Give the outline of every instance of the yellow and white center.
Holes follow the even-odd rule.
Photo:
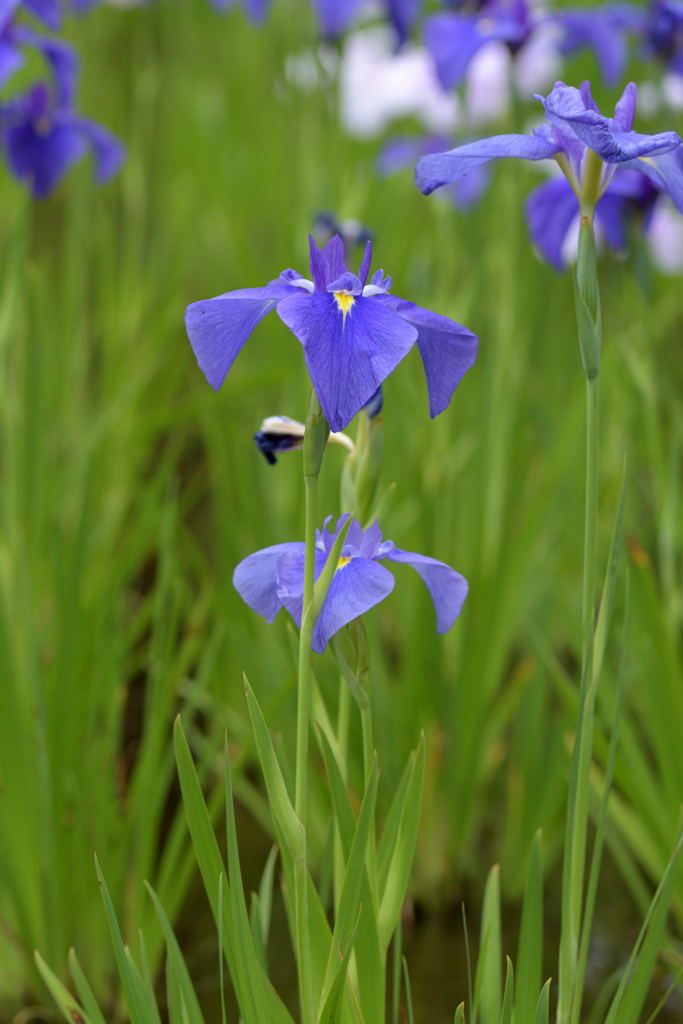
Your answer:
[[[337,565],[336,570],[337,571],[342,568],[350,562],[351,558],[346,556],[342,556],[339,560]]]
[[[347,316],[352,309],[355,302],[355,299],[353,295],[343,291],[335,291],[333,295],[339,309],[342,313],[343,317],[343,322],[345,322]]]

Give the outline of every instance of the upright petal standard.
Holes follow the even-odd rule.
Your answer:
[[[398,548],[390,540],[384,541],[377,521],[365,531],[355,519],[349,527],[332,581],[313,629],[312,648],[320,654],[335,633],[387,597],[394,588],[394,576],[380,563],[386,561],[408,565],[416,571],[426,585],[435,608],[438,633],[445,633],[450,629],[459,615],[468,592],[468,585],[463,576],[443,562]],[[238,564],[233,575],[233,583],[243,599],[250,607],[272,623],[281,606],[286,608],[300,627],[301,623],[304,580],[304,545],[301,541],[272,546],[254,553]],[[348,519],[346,515],[339,518],[333,530],[328,529],[329,519],[322,530],[317,531],[315,553],[315,575],[317,579],[324,567],[336,539]]]
[[[199,365],[213,389],[219,388],[252,330],[273,309],[302,344],[307,370],[331,430],[340,432],[371,399],[381,385],[416,342],[426,371],[431,416],[435,416],[448,406],[454,389],[476,359],[478,339],[470,330],[447,318],[424,309],[390,294],[391,280],[380,270],[368,281],[372,255],[372,242],[367,243],[358,276],[347,269],[342,239],[336,234],[321,250],[310,237],[310,280],[289,269],[264,287],[238,290],[188,305],[185,318],[187,332]]]

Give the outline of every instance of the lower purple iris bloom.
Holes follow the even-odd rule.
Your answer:
[[[397,548],[390,540],[384,541],[377,522],[364,531],[357,521],[352,521],[330,587],[313,630],[312,649],[319,653],[324,650],[330,638],[344,626],[370,609],[390,594],[394,586],[394,577],[380,562],[385,560],[409,565],[418,573],[428,588],[436,611],[438,633],[447,633],[459,615],[468,591],[468,585],[464,577],[446,564],[431,558]],[[273,545],[249,556],[234,569],[233,583],[243,600],[271,623],[283,606],[300,627],[302,618],[305,546],[303,541]],[[339,517],[333,532],[326,528],[317,532],[315,575],[317,579],[324,567],[329,553],[348,516]]]
[[[595,220],[599,232],[608,247],[617,252],[624,252],[628,247],[629,223],[637,218],[644,229],[648,228],[658,200],[663,194],[647,176],[635,170],[618,169],[595,207]],[[567,268],[567,247],[573,227],[578,224],[580,210],[578,200],[565,178],[556,178],[536,188],[526,200],[526,215],[532,240],[545,260],[559,272]]]
[[[472,332],[451,320],[390,294],[391,281],[379,269],[368,282],[373,243],[367,242],[358,276],[346,270],[342,239],[336,235],[321,249],[310,239],[311,281],[290,269],[264,287],[237,290],[188,306],[185,318],[188,335],[200,367],[214,390],[219,388],[254,327],[273,309],[302,344],[309,375],[331,430],[341,431],[370,399],[415,343],[419,348],[427,380],[431,416],[436,416],[448,406],[455,388],[476,359],[478,339]]]

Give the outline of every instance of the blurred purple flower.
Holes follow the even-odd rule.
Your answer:
[[[25,93],[0,107],[0,130],[10,170],[17,179],[28,184],[35,198],[43,198],[51,192],[72,165],[88,151],[93,153],[95,178],[98,183],[106,182],[118,171],[124,156],[123,146],[113,135],[94,122],[79,115],[72,109],[63,91],[51,91],[45,83],[39,83]]]
[[[514,51],[520,48],[532,33],[534,25],[529,7],[526,0],[487,0],[476,13],[441,12],[426,19],[424,30],[426,44],[433,57],[440,82],[445,89],[459,86],[463,81],[472,60],[479,50],[489,42],[496,41],[505,43]]]
[[[386,560],[411,566],[421,577],[428,589],[436,611],[438,633],[447,633],[459,615],[468,591],[467,580],[446,564],[431,558],[397,548],[390,540],[384,541],[377,521],[364,531],[354,519],[347,533],[337,568],[313,630],[312,649],[320,654],[335,633],[387,597],[394,588],[394,577],[380,562]],[[305,546],[302,541],[273,545],[251,555],[237,565],[233,575],[233,584],[245,602],[271,623],[281,608],[285,607],[296,623],[301,626],[303,599]],[[317,531],[315,555],[315,578],[320,575],[336,538],[349,516],[343,515],[338,520],[332,533],[327,527],[331,517],[326,520],[324,529]]]
[[[566,179],[558,178],[538,186],[526,200],[525,210],[531,238],[543,258],[560,273],[567,267],[567,251],[574,228],[578,238],[579,202]],[[658,198],[663,194],[648,177],[636,170],[618,168],[604,193],[595,206],[596,230],[609,248],[617,252],[624,252],[628,248],[629,224],[638,219],[644,230],[648,229]]]
[[[661,58],[673,72],[683,76],[683,0],[654,0],[647,15],[643,31],[646,53]]]
[[[530,135],[501,135],[467,144],[447,152],[421,157],[416,169],[417,184],[426,195],[448,182],[455,181],[492,160],[504,157],[533,160],[556,158],[577,196],[582,196],[584,163],[589,149],[596,153],[604,163],[598,194],[605,192],[617,164],[630,165],[647,175],[662,190],[667,192],[680,208],[683,203],[683,172],[676,151],[680,152],[681,138],[673,131],[646,136],[632,130],[638,89],[633,83],[628,85],[616,106],[614,119],[600,114],[592,97],[589,83],[585,81],[579,90],[558,81],[547,98],[538,97],[545,109],[546,121]]]
[[[643,31],[643,11],[639,6],[629,3],[608,3],[595,8],[563,9],[547,16],[548,20],[560,26],[563,32],[558,47],[565,57],[585,47],[593,51],[605,82],[610,85],[616,85],[622,78],[629,55],[627,37]]]
[[[449,145],[450,140],[443,136],[434,135],[430,136],[403,136],[392,139],[384,146],[377,160],[378,172],[383,176],[389,176],[408,167],[413,167],[418,159],[425,155],[441,152]],[[482,166],[474,169],[472,173],[445,186],[444,191],[456,209],[466,210],[477,204],[489,186],[491,175],[488,167]]]
[[[188,306],[185,317],[187,332],[199,365],[213,389],[219,388],[254,327],[273,309],[302,344],[309,375],[331,430],[341,431],[361,408],[369,402],[379,386],[417,342],[427,378],[431,416],[435,416],[446,408],[458,383],[475,361],[478,339],[472,332],[451,320],[389,294],[391,280],[378,270],[367,284],[372,255],[372,242],[367,243],[358,276],[346,270],[342,240],[335,235],[321,250],[310,237],[310,264],[312,280],[303,279],[295,270],[287,270],[264,287],[237,290]]]
[[[0,29],[17,13],[21,10],[27,11],[36,17],[48,28],[54,31],[59,30],[61,23],[61,9],[60,0],[0,0]]]

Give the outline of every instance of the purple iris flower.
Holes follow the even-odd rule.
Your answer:
[[[274,309],[302,344],[307,370],[331,430],[341,431],[359,410],[368,403],[379,386],[417,342],[427,378],[431,416],[435,416],[448,406],[454,389],[476,358],[478,339],[472,332],[449,319],[390,294],[391,281],[379,269],[367,284],[372,255],[372,242],[367,243],[358,276],[346,270],[342,239],[335,235],[321,250],[310,237],[310,264],[312,280],[303,279],[295,270],[287,270],[264,287],[237,290],[188,306],[185,318],[187,332],[200,368],[213,388],[218,390],[253,328]]]
[[[655,0],[646,16],[644,31],[646,52],[650,55],[654,55],[662,58],[673,72],[683,76],[683,0]]]
[[[399,47],[407,40],[420,12],[422,5],[422,0],[385,0],[387,15],[396,31]]]
[[[442,12],[425,20],[425,42],[433,57],[438,77],[444,89],[458,86],[463,82],[472,59],[481,48],[491,41],[499,41],[508,45],[514,52],[521,47],[533,31],[534,23],[526,0],[487,0],[477,13]]]
[[[394,588],[394,576],[380,562],[386,560],[411,566],[420,576],[428,588],[436,611],[438,633],[447,633],[459,615],[468,591],[468,585],[464,577],[446,564],[431,558],[397,548],[390,540],[384,541],[377,521],[364,531],[355,519],[349,527],[335,573],[313,630],[312,649],[320,654],[335,633],[387,597]],[[281,607],[285,607],[300,628],[303,600],[305,547],[303,541],[272,545],[247,557],[235,569],[232,582],[242,598],[251,608],[272,623]],[[324,568],[329,552],[349,516],[345,515],[339,518],[332,533],[327,528],[331,516],[325,521],[325,529],[317,531],[315,554],[315,574],[316,580]]]
[[[587,153],[592,149],[604,163],[598,194],[604,192],[618,164],[634,167],[651,178],[658,187],[669,194],[680,209],[683,202],[683,172],[676,151],[680,152],[681,140],[677,133],[670,131],[646,136],[632,130],[638,88],[631,82],[617,103],[613,119],[600,114],[591,94],[590,83],[584,82],[579,90],[558,81],[547,98],[538,97],[545,109],[546,121],[530,135],[502,135],[467,144],[447,152],[423,157],[416,166],[416,182],[425,194],[449,182],[455,181],[494,159],[506,157],[536,161],[541,159],[556,158],[577,196],[582,197],[584,188],[583,172]]]
[[[73,95],[78,66],[78,60],[74,50],[67,43],[41,35],[25,25],[16,22],[12,5],[6,5],[6,10],[0,9],[0,89],[14,72],[24,65],[24,50],[33,50],[39,53],[47,63],[54,77],[57,89],[61,98],[69,103]]]
[[[377,161],[379,173],[384,176],[389,176],[409,166],[414,166],[417,160],[424,155],[441,152],[448,146],[449,141],[445,136],[432,135],[428,136],[397,137],[389,141],[382,150]],[[489,167],[483,166],[477,168],[465,177],[446,185],[444,189],[455,209],[466,210],[476,205],[488,188],[491,179]]]
[[[43,23],[49,29],[56,31],[61,27],[61,13],[60,0],[0,0],[0,27],[8,22],[13,15],[22,9],[31,13]]]
[[[16,178],[29,184],[34,197],[43,198],[51,192],[72,165],[89,150],[93,153],[96,182],[102,183],[108,180],[118,171],[124,156],[123,146],[113,135],[94,122],[80,116],[72,109],[63,92],[52,90],[44,83],[39,83],[19,97],[0,107],[0,131],[10,169]]]
[[[608,3],[596,8],[563,9],[548,16],[548,20],[561,26],[564,34],[559,44],[560,52],[566,56],[586,47],[594,52],[606,84],[614,85],[621,80],[628,60],[628,35],[642,32],[643,20],[642,9],[631,3]]]
[[[598,231],[610,249],[621,253],[628,248],[629,223],[637,217],[644,229],[648,228],[661,192],[647,176],[636,170],[619,168],[595,206],[595,219]],[[526,200],[525,209],[531,237],[543,258],[560,273],[566,268],[566,245],[570,231],[577,222],[580,214],[579,201],[565,178],[556,178],[537,187]],[[683,162],[683,156],[679,156],[679,161]]]

